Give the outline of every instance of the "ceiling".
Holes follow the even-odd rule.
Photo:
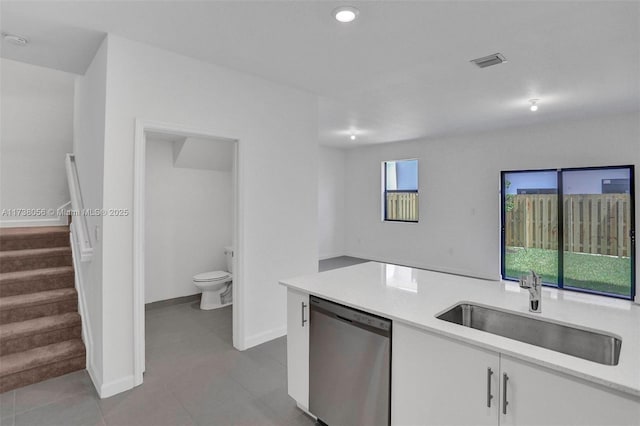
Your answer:
[[[577,117],[640,110],[640,2],[632,1],[357,1],[341,2],[314,0],[284,1],[70,1],[1,1],[1,31],[27,35],[32,41],[26,49],[2,43],[2,57],[83,74],[105,33],[112,33],[317,94],[319,98],[319,139],[321,144],[345,147],[488,130]],[[331,10],[346,3],[360,9],[359,19],[351,24],[340,24],[331,17]],[[508,63],[478,70],[469,60],[498,52],[505,54]],[[528,99],[539,98],[540,109],[535,113],[528,111]],[[349,139],[350,133],[358,136],[354,142]]]

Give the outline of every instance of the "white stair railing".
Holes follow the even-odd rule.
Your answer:
[[[79,250],[80,262],[86,262],[92,259],[93,252],[86,215],[84,213],[84,207],[74,154],[67,154],[65,162],[71,202],[72,216],[71,229]]]

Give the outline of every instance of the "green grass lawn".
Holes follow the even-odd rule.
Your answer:
[[[617,257],[580,253],[564,252],[564,269],[565,273],[564,282],[564,287],[574,287],[629,296],[631,287],[631,262],[629,257]],[[557,284],[558,280],[557,273],[557,252],[553,250],[536,249],[532,248],[528,249],[508,247],[505,262],[506,276],[516,279],[532,270],[541,275],[545,283]]]

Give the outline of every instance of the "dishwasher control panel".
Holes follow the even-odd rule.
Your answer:
[[[311,303],[316,307],[329,313],[344,321],[357,323],[381,330],[387,331],[391,331],[391,320],[369,313],[357,310],[353,308],[332,302],[312,296],[310,298]]]

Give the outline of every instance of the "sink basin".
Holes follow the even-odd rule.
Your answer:
[[[467,303],[461,303],[451,308],[437,317],[438,319],[505,337],[595,362],[606,365],[618,365],[622,342],[620,338],[600,332],[587,330],[544,320],[533,318],[520,314]]]

